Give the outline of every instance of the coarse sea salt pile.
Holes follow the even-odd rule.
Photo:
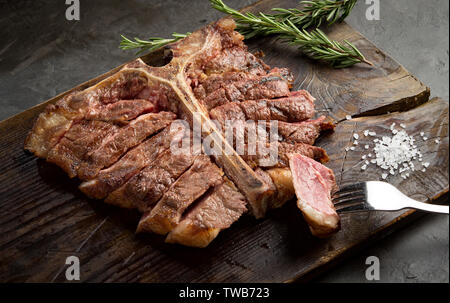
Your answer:
[[[389,127],[393,136],[383,136],[380,138],[375,138],[371,141],[374,143],[373,151],[362,156],[362,163],[361,170],[365,170],[372,164],[377,166],[386,171],[380,175],[383,180],[390,175],[395,175],[399,173],[403,179],[407,179],[414,170],[420,170],[424,173],[431,163],[423,162],[423,156],[417,145],[415,144],[416,140],[405,131],[406,125],[400,124],[400,129],[395,129],[396,123],[394,123]],[[358,145],[358,140],[361,136],[355,133],[353,136],[353,147],[347,147],[345,151],[355,150],[354,145]],[[364,130],[362,134],[365,137],[376,137],[376,133],[369,130]],[[424,142],[428,139],[422,131],[420,135]],[[369,150],[369,144],[364,144],[364,150]],[[437,139],[436,144],[441,143]]]

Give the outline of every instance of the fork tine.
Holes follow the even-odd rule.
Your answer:
[[[355,203],[357,202],[364,203],[364,202],[366,199],[367,198],[363,195],[358,195],[354,196],[348,197],[346,199],[338,200],[332,200],[335,207],[338,207],[347,205],[351,203]]]
[[[365,203],[365,199],[362,197],[357,197],[343,201],[339,201],[341,202],[334,203],[335,208],[338,209],[344,208],[353,205]]]
[[[360,203],[358,204],[349,206],[337,209],[337,212],[342,214],[343,213],[359,212],[364,211],[371,210],[371,208],[365,203]]]
[[[366,188],[366,183],[364,182],[359,182],[361,183],[357,183],[349,185],[348,185],[340,189],[337,193],[340,193],[351,192],[365,190]]]
[[[366,190],[366,185],[363,181],[362,183],[356,183],[342,188],[331,196],[335,200],[340,200],[345,198],[346,197],[352,196],[360,194],[365,194]]]
[[[336,202],[334,203],[339,203],[339,202],[354,198],[355,197],[365,197],[365,192],[363,191],[358,191],[356,192],[348,192],[340,194],[334,195],[333,194],[332,200]]]

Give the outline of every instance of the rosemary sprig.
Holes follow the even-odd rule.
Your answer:
[[[316,0],[314,1],[301,1],[301,3],[306,5],[301,10],[296,8],[292,9],[274,8],[272,10],[279,13],[271,15],[273,17],[277,20],[284,20],[288,19],[299,28],[305,29],[310,27],[313,28],[319,28],[325,21],[329,26],[337,22],[341,22],[348,16],[358,0],[342,0],[338,1],[324,0]]]
[[[310,58],[327,62],[332,66],[336,68],[348,67],[357,63],[363,63],[372,65],[353,44],[345,40],[341,43],[337,41],[330,40],[320,29],[316,29],[309,32],[303,29],[299,29],[289,18],[285,20],[277,20],[271,15],[267,15],[261,12],[257,15],[250,13],[242,13],[229,7],[221,0],[209,0],[215,9],[232,16],[238,24],[238,30],[248,38],[256,36],[276,34],[282,40],[292,45],[298,45],[301,51]]]
[[[212,7],[219,11],[230,15],[235,19],[238,31],[248,39],[257,36],[277,35],[282,40],[292,45],[297,45],[304,54],[313,59],[324,61],[336,68],[348,67],[357,63],[373,64],[367,60],[355,46],[346,40],[342,43],[337,41],[330,40],[321,30],[317,29],[307,32],[304,28],[311,27],[316,27],[325,22],[329,25],[343,20],[350,12],[357,0],[344,0],[336,1],[326,0],[302,1],[306,5],[303,10],[274,8],[277,14],[262,14],[242,13],[229,7],[221,0],[210,0]],[[133,41],[121,35],[122,40],[119,46],[123,49],[139,49],[138,54],[144,51],[151,51],[185,37],[191,33],[183,34],[174,33],[170,39],[155,37],[144,40],[137,38]]]
[[[147,40],[143,40],[136,37],[135,36],[134,41],[128,38],[123,35],[121,35],[122,40],[119,47],[124,50],[133,49],[139,49],[137,55],[145,51],[152,51],[166,45],[177,41],[188,36],[190,34],[189,32],[185,34],[176,33],[172,33],[173,38],[169,38],[151,37]]]

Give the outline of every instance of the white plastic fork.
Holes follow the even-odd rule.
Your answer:
[[[367,182],[357,183],[343,188],[333,195],[333,201],[338,213],[360,212],[367,211],[396,211],[404,209],[416,209],[434,213],[449,214],[449,206],[429,204],[417,201],[408,197],[391,184],[379,181],[369,181]]]

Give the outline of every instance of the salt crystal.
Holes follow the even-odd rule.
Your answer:
[[[422,172],[426,172],[426,171],[425,167],[423,170],[422,168]]]
[[[346,115],[345,119],[346,117],[346,120],[350,120],[353,118],[349,115]]]
[[[369,165],[370,162],[367,160],[365,162],[366,165]]]
[[[425,133],[424,132],[420,132],[420,136],[423,137]]]
[[[423,140],[426,141],[429,139],[427,137],[423,137]]]
[[[369,132],[369,135],[372,136],[376,136],[376,132]]]
[[[429,162],[425,162],[424,164],[423,162],[423,166],[427,168],[429,167],[430,163]]]
[[[364,155],[362,157],[363,160],[367,158],[366,157],[368,156]]]
[[[355,149],[356,148],[352,146],[351,148],[350,146],[350,150],[354,151]]]
[[[369,134],[369,130],[365,130],[364,132],[364,136],[366,136],[366,138]]]
[[[358,145],[358,141],[356,139],[353,143],[354,145]]]
[[[365,145],[364,149],[365,148],[367,151],[369,149],[369,145]]]
[[[354,134],[353,135],[354,139],[357,140],[359,139],[359,135],[356,133]]]
[[[369,152],[368,157],[372,157],[372,154],[370,153]]]
[[[367,165],[363,165],[362,167],[361,165],[361,170],[366,170],[367,169]]]
[[[414,171],[415,167],[413,161],[422,158],[421,154],[414,142],[414,138],[408,135],[405,130],[400,130],[394,129],[396,124],[394,122],[391,126],[392,136],[384,136],[380,139],[377,138],[372,141],[376,144],[373,148],[376,157],[370,162],[387,171],[389,174],[394,175],[398,172],[402,175],[406,177],[410,175],[403,172],[408,171]],[[403,128],[404,125],[399,125]]]
[[[346,147],[345,150],[346,151],[348,152],[350,149],[349,147]]]
[[[388,176],[388,174],[384,173],[382,175],[382,179],[385,180]]]
[[[406,126],[406,125],[402,123],[401,125],[400,123],[400,127],[404,128],[405,130]]]
[[[436,144],[439,144],[440,142],[439,138],[438,140],[437,138],[435,141]]]

